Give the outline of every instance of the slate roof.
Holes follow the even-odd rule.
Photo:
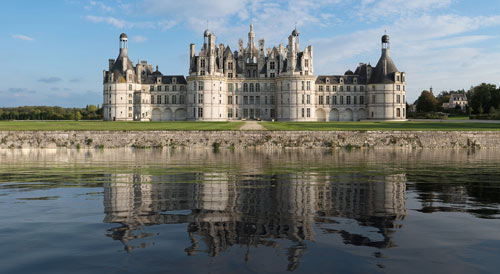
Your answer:
[[[372,72],[369,82],[370,83],[385,84],[394,83],[394,72],[399,72],[389,54],[389,50],[384,50],[375,68]]]

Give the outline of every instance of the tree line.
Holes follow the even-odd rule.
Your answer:
[[[500,105],[500,88],[498,88],[493,84],[482,83],[482,84],[472,87],[467,91],[463,90],[449,91],[443,91],[436,96],[430,91],[424,90],[416,101],[415,101],[417,113],[447,112],[453,114],[468,114],[471,118],[484,119],[500,119],[500,113],[499,109]],[[457,93],[466,94],[468,102],[467,107],[463,111],[459,106],[449,109],[443,109],[443,103],[448,103],[451,95]]]
[[[102,108],[97,105],[88,105],[84,108],[64,108],[57,106],[26,106],[6,108],[0,108],[0,120],[102,120]]]

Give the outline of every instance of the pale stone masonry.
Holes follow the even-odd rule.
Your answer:
[[[257,43],[251,24],[247,44],[240,39],[237,50],[233,52],[229,46],[215,44],[215,35],[208,28],[204,33],[203,45],[197,56],[195,44],[190,44],[189,74],[186,78],[181,75],[165,76],[144,61],[133,64],[128,56],[128,39],[125,33],[120,35],[120,52],[118,58],[109,60],[109,70],[103,72],[103,104],[105,120],[140,121],[181,121],[185,120],[220,121],[252,119],[292,121],[356,121],[368,119],[373,120],[406,120],[406,74],[398,70],[390,56],[390,46],[389,35],[382,36],[382,54],[376,66],[360,63],[354,72],[348,70],[342,75],[314,75],[313,46],[308,46],[301,50],[299,30],[294,29],[288,39],[288,44],[266,49],[262,38]]]

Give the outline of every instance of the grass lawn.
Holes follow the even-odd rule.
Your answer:
[[[80,131],[135,131],[158,130],[236,130],[240,128],[244,122],[114,122],[92,121],[0,121],[0,131],[73,131],[71,130]]]
[[[308,130],[317,131],[340,130],[397,130],[406,131],[419,130],[436,131],[440,130],[449,131],[464,130],[476,131],[487,130],[500,131],[500,123],[482,123],[460,122],[261,122],[262,126],[269,130]]]
[[[448,119],[451,120],[468,120],[470,119],[469,116],[465,116],[466,115],[462,116],[449,116]]]

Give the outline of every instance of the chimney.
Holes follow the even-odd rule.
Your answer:
[[[190,46],[190,58],[196,57],[195,56],[195,44],[191,43]]]
[[[115,62],[115,60],[113,59],[109,59],[109,69],[110,71],[113,66]]]

